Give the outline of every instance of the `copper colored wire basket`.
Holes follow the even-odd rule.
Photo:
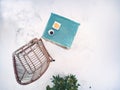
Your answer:
[[[54,61],[52,57],[50,56],[45,47],[41,39],[38,39],[36,38],[32,40],[27,44],[23,46],[17,50],[13,53],[13,58],[14,68],[16,79],[19,84],[25,85],[33,82],[41,77],[47,69],[51,61]]]

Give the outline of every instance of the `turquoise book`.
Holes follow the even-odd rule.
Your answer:
[[[74,21],[62,16],[52,13],[51,14],[51,15],[49,19],[43,34],[42,37],[43,39],[48,40],[62,47],[67,48],[71,48],[72,43],[77,32],[78,28],[80,24]]]

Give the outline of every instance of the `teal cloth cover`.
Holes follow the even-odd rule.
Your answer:
[[[71,20],[59,15],[52,13],[51,14],[51,15],[49,19],[44,32],[42,36],[42,38],[48,40],[52,42],[54,42],[54,43],[66,48],[70,48],[74,39],[75,36],[78,29],[78,27],[80,24],[76,22]]]

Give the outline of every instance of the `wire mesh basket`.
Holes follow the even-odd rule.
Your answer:
[[[47,51],[41,39],[38,39],[36,38],[32,40],[27,44],[23,46],[17,50],[13,53],[13,62],[14,68],[16,79],[19,84],[25,85],[31,83],[40,78],[47,69],[51,61],[55,61],[53,59]]]

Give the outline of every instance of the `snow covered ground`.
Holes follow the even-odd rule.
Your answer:
[[[120,1],[118,0],[0,0],[0,90],[46,90],[46,85],[51,84],[50,79],[52,75],[61,74],[67,74],[71,73],[76,75],[81,85],[78,90],[120,90],[120,33]],[[72,46],[71,49],[67,50],[53,44],[49,42],[43,41],[50,54],[55,58],[56,62],[50,64],[50,66],[43,76],[35,82],[31,84],[24,86],[20,85],[16,82],[13,67],[12,57],[12,53],[17,49],[28,42],[35,37],[39,38],[41,37],[47,22],[52,11],[53,12],[61,15],[81,23],[78,31]]]

